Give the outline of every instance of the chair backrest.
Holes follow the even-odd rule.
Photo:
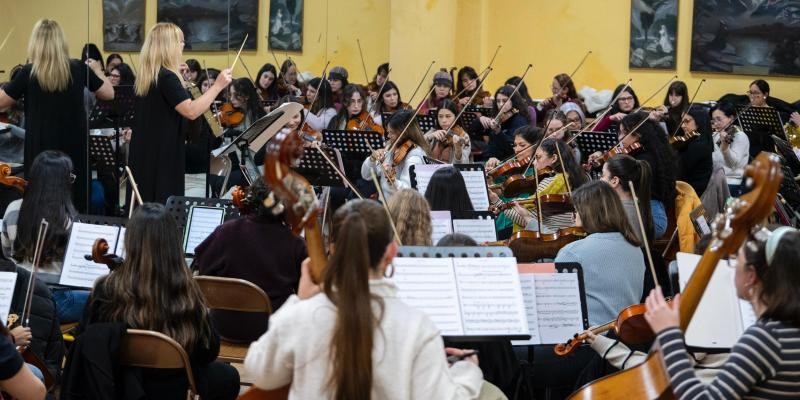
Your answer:
[[[270,300],[266,293],[259,287],[251,282],[242,279],[211,276],[195,276],[195,280],[198,284],[206,299],[208,307],[212,309],[247,312],[263,312],[268,314],[272,314],[272,308]]]
[[[183,368],[186,372],[189,384],[190,398],[196,398],[198,393],[188,355],[179,343],[162,333],[148,330],[128,329],[127,334],[123,337],[119,352],[119,360],[121,365],[135,367],[159,369],[172,369]]]

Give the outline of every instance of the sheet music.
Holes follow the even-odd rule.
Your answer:
[[[452,220],[450,211],[431,211],[432,235],[432,244],[436,245],[442,237],[453,232]]]
[[[489,209],[488,190],[483,171],[479,169],[468,171],[460,170],[465,182],[468,193],[474,209],[480,211],[485,211]],[[416,187],[417,191],[424,194],[426,190],[431,177],[435,171],[441,168],[454,165],[450,164],[414,164]],[[477,169],[480,164],[475,164]]]
[[[561,343],[575,334],[584,331],[582,307],[578,277],[578,273],[541,273],[535,275],[535,291],[538,314],[538,326],[542,344],[552,344]]]
[[[517,268],[516,259],[512,257],[489,257],[485,258],[456,258],[452,259],[455,270],[456,280],[461,307],[465,334],[470,335],[516,335],[529,334],[528,327]]]
[[[528,324],[529,332],[532,337],[528,340],[518,340],[512,341],[512,345],[528,345],[541,344],[541,336],[539,330],[538,317],[539,315],[537,307],[536,295],[535,274],[531,273],[523,273],[519,272],[519,278]]]
[[[125,248],[124,241],[126,233],[126,228],[124,227],[120,227],[120,233],[119,233],[117,242],[115,247],[114,254],[124,259],[125,257]]]
[[[685,334],[685,342],[690,346],[704,348],[731,348],[738,340],[745,328],[743,324],[743,317],[735,287],[733,283],[735,271],[731,266],[735,265],[735,260],[731,261],[730,267],[727,260],[720,260],[706,288]],[[684,289],[701,258],[700,255],[678,252],[677,257],[681,290]]]
[[[465,234],[470,236],[478,243],[492,242],[497,241],[495,222],[493,219],[488,218],[486,219],[452,219],[453,228],[453,232]]]
[[[17,277],[17,272],[0,272],[0,321],[6,322],[9,314],[13,296]]]
[[[190,211],[190,214],[184,242],[184,251],[188,254],[194,254],[195,248],[211,234],[222,222],[224,215],[224,209],[216,207],[203,207],[193,206]]]
[[[431,319],[444,335],[458,336],[464,334],[461,312],[453,267],[452,258],[412,258],[396,257],[393,261],[395,271],[393,280],[398,287],[398,297],[410,306],[424,311]]]
[[[62,285],[89,288],[93,287],[95,280],[100,277],[105,276],[109,271],[105,264],[99,264],[85,259],[84,256],[91,254],[94,241],[99,238],[105,239],[110,245],[117,243],[120,227],[115,226],[99,225],[75,222],[72,227],[59,283]]]

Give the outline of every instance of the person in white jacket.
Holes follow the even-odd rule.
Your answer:
[[[749,160],[749,150],[750,144],[747,135],[735,124],[736,114],[735,107],[729,103],[719,103],[712,109],[711,114],[713,133],[714,150],[712,155],[714,166],[721,166],[724,170],[729,188],[732,196],[737,197],[741,194],[742,177]]]
[[[476,356],[472,355],[448,365],[445,355],[467,356],[469,350],[445,349],[439,331],[426,314],[403,303],[396,295],[397,287],[385,277],[398,250],[387,215],[378,203],[366,200],[355,200],[345,204],[334,215],[332,225],[333,248],[321,286],[313,285],[308,275],[309,259],[304,262],[299,290],[270,318],[268,331],[250,346],[244,365],[256,388],[272,390],[290,385],[289,399],[477,399],[486,390]]]

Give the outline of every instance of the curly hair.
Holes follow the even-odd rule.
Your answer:
[[[432,230],[430,210],[427,200],[420,193],[413,189],[403,189],[393,194],[388,201],[389,211],[394,222],[402,245],[432,246]]]

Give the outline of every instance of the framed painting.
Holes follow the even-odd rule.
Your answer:
[[[678,0],[632,0],[630,26],[629,68],[676,69],[676,51]]]
[[[103,47],[105,51],[114,51],[131,52],[140,51],[144,36],[145,12],[145,0],[103,0]]]
[[[231,49],[238,49],[247,34],[247,41],[243,49],[250,50],[257,50],[258,0],[241,0],[231,1],[209,0],[158,0],[157,9],[157,21],[162,22],[172,22],[179,26],[184,33],[185,51],[227,51]]]
[[[294,51],[302,51],[303,17],[304,0],[271,0],[269,10],[269,28],[268,35],[269,49],[273,50]]]
[[[718,72],[753,75],[783,75],[796,76],[800,75],[800,0],[694,0],[692,31],[691,70],[702,72]]]

